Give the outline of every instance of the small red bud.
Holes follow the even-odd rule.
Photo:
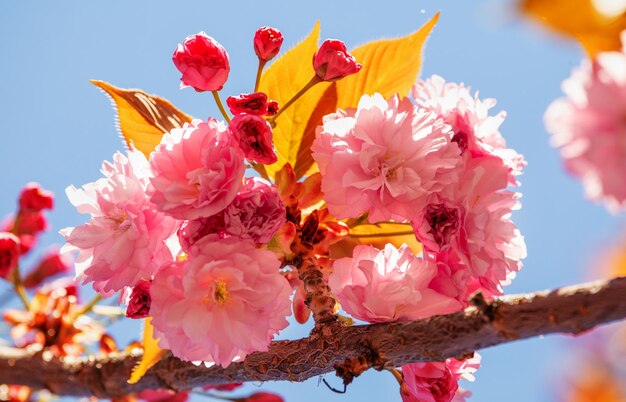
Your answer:
[[[356,73],[361,70],[362,65],[356,62],[356,59],[348,51],[343,41],[332,39],[327,39],[322,44],[313,57],[313,67],[318,77],[324,81],[335,81],[352,74]]]
[[[264,26],[257,30],[254,37],[254,50],[259,59],[263,61],[268,61],[276,56],[279,52],[284,39],[282,33],[275,28]]]

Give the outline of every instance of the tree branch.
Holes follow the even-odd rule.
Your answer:
[[[270,346],[269,351],[252,353],[242,362],[230,364],[227,368],[215,367],[199,367],[170,356],[163,359],[136,384],[130,385],[126,381],[134,364],[139,360],[141,352],[112,354],[103,358],[59,359],[46,352],[35,353],[20,349],[0,348],[0,383],[27,385],[37,389],[46,388],[59,395],[92,395],[104,398],[155,388],[185,389],[210,384],[247,381],[266,381],[279,380],[302,381],[346,366],[346,360],[362,357],[374,368],[391,367],[419,361],[440,361],[448,357],[464,355],[478,349],[544,334],[561,332],[577,334],[598,325],[626,317],[626,277],[583,284],[550,291],[502,297],[488,304],[480,297],[474,300],[476,306],[457,313],[404,323],[392,323],[347,327],[335,324],[314,333],[311,337],[292,341],[275,341]]]

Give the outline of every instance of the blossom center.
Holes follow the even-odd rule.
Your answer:
[[[430,204],[427,208],[426,220],[431,229],[430,232],[437,244],[441,247],[446,246],[457,232],[459,227],[459,212],[457,208],[451,208],[447,207],[443,204]]]
[[[213,294],[213,299],[217,304],[219,306],[223,306],[229,302],[230,296],[225,282],[220,280],[215,282],[215,286]]]

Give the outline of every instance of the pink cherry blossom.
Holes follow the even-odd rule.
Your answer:
[[[439,190],[454,178],[450,176],[459,160],[458,146],[449,142],[451,135],[449,127],[436,118],[434,114],[417,110],[408,98],[400,99],[396,96],[387,101],[379,94],[362,97],[356,110],[340,111],[335,114],[326,116],[312,146],[313,156],[319,166],[322,177],[322,190],[331,213],[339,218],[355,218],[368,211],[371,222],[393,219],[403,221],[421,207],[421,203],[429,193]]]
[[[450,313],[461,309],[461,304],[452,298],[442,295],[428,286],[437,273],[436,265],[415,256],[405,244],[399,249],[388,243],[382,251],[371,246],[361,245],[354,248],[352,257],[338,259],[334,264],[334,271],[329,277],[329,286],[344,310],[355,318],[372,323],[410,320],[428,317],[433,315]]]
[[[402,367],[402,371],[404,380],[404,384],[401,388],[401,394],[403,402],[464,402],[466,397],[472,394],[468,391],[464,390],[458,386],[458,380],[474,381],[474,373],[479,369],[481,357],[476,352],[472,358],[465,360],[459,360],[452,358],[447,359],[445,362],[419,363],[408,364]]]
[[[516,177],[522,173],[522,169],[526,164],[522,155],[507,147],[506,143],[499,130],[506,116],[506,112],[501,112],[494,116],[489,115],[489,110],[494,107],[496,103],[495,99],[479,99],[478,94],[472,95],[469,88],[462,84],[446,83],[442,77],[435,75],[428,79],[418,81],[412,90],[412,94],[418,106],[434,113],[452,127],[454,134],[452,141],[456,142],[462,151],[472,157],[479,157],[485,155],[492,155],[501,158],[509,174],[509,184],[518,185]]]
[[[126,156],[120,153],[115,153],[112,163],[104,162],[101,172],[106,176],[93,183],[86,184],[80,190],[72,186],[65,189],[70,201],[77,209],[79,213],[88,214],[92,217],[89,222],[80,226],[67,228],[60,231],[68,243],[63,247],[63,252],[79,252],[75,263],[78,280],[84,283],[93,283],[93,288],[104,296],[110,296],[115,292],[134,285],[142,278],[148,279],[155,274],[163,263],[172,260],[172,254],[165,242],[175,231],[180,223],[158,211],[155,205],[151,203],[146,194],[150,173],[149,164],[141,152],[131,149]]]
[[[174,52],[172,59],[177,69],[182,73],[181,82],[181,88],[192,87],[198,91],[214,91],[221,90],[228,77],[230,69],[229,58],[227,52],[216,40],[209,36],[204,31],[200,33],[186,37],[183,44],[179,44]]]
[[[483,156],[471,160],[464,166],[465,171],[460,174],[458,183],[451,185],[442,191],[431,195],[425,207],[419,211],[412,221],[416,236],[424,246],[427,258],[437,261],[439,273],[433,284],[434,288],[443,293],[465,303],[473,291],[481,290],[487,295],[502,295],[502,286],[507,284],[522,266],[521,259],[526,257],[526,247],[522,236],[510,219],[512,211],[519,208],[518,194],[505,190],[507,182],[507,172],[500,158]]]
[[[150,313],[155,330],[155,337],[160,338],[159,346],[169,349],[182,360],[212,362],[227,367],[232,361],[241,359],[251,352],[266,350],[274,335],[288,325],[286,318],[291,312],[290,299],[291,289],[288,282],[279,272],[280,262],[271,251],[256,248],[254,242],[233,238],[216,241],[209,239],[200,241],[191,248],[187,261],[175,263],[166,267],[156,276],[151,287],[152,301]]]
[[[153,173],[150,190],[151,200],[159,209],[167,214],[180,219],[194,219],[213,215],[224,209],[234,198],[239,190],[245,169],[242,152],[224,125],[211,118],[207,121],[195,120],[179,129],[174,129],[169,133],[164,135],[160,143],[150,157],[150,163]]]
[[[586,60],[563,82],[562,89],[566,96],[553,102],[546,111],[545,122],[547,131],[552,134],[552,144],[559,148],[568,171],[582,180],[586,195],[593,200],[604,202],[613,213],[626,206],[626,183],[623,176],[626,171],[626,76],[626,48],[621,51],[599,53],[593,61]],[[626,34],[621,38],[626,44]]]
[[[218,239],[232,236],[243,239],[250,239],[259,244],[267,244],[285,222],[287,213],[275,186],[264,179],[256,178],[246,178],[243,186],[231,204],[224,210],[216,215],[186,222],[179,231],[179,238],[183,249],[187,250],[197,241],[207,236]]]

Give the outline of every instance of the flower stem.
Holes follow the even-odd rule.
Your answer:
[[[322,81],[316,74],[305,86],[301,89],[284,105],[282,105],[276,115],[269,119],[269,123],[273,126],[275,125],[275,121],[283,112],[303,95],[311,88]]]
[[[403,378],[403,374],[398,370],[394,368],[390,369],[387,369],[395,378],[401,386],[402,386],[404,382]]]
[[[102,301],[102,296],[98,293],[93,299],[80,310],[78,312],[75,316],[75,318],[77,318],[82,315],[89,313],[97,304],[101,299]]]
[[[258,92],[258,89],[260,85],[261,76],[265,65],[266,65],[267,61],[259,59],[258,67],[256,77],[254,89],[253,93],[254,92]]]
[[[16,293],[19,297],[23,304],[26,310],[29,311],[30,309],[30,304],[27,297],[25,289],[22,283],[19,271],[19,266],[16,266],[12,274],[12,282]]]
[[[227,122],[228,122],[232,121],[225,109],[222,102],[218,91],[212,91],[213,96],[218,107],[221,113]]]

